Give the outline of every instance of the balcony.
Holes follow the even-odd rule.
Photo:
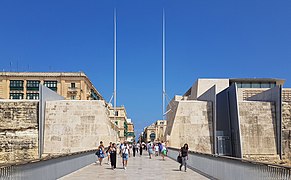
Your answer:
[[[72,94],[76,94],[78,92],[78,88],[74,87],[69,87],[67,91],[68,93]]]

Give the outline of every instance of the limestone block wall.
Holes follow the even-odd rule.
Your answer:
[[[285,161],[287,161],[288,165],[291,165],[291,102],[283,102],[282,107],[282,141],[283,159]]]
[[[241,131],[242,152],[244,158],[248,158],[252,159],[253,157],[260,156],[270,157],[273,156],[277,157],[276,146],[276,137],[275,132],[276,134],[275,119],[275,107],[274,103],[270,102],[246,101],[239,102],[240,125]]]
[[[111,128],[111,124],[104,101],[80,101],[64,100],[62,101],[50,101],[46,103],[45,127],[44,144],[44,153],[50,154],[54,154],[74,152],[92,149],[96,148],[99,143],[99,141],[103,141],[106,146],[111,141],[116,142],[117,137],[117,133]]]
[[[177,101],[171,104],[173,111],[169,115],[167,120],[166,137],[169,142],[169,146],[178,148],[182,146],[184,143],[188,143],[190,149],[194,151],[206,153],[212,153],[213,136],[212,112],[212,106],[211,102],[198,101],[190,100],[185,101]]]
[[[0,163],[16,162],[38,158],[38,101],[22,101],[4,100],[0,102]]]

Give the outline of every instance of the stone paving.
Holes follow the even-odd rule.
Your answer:
[[[179,163],[169,158],[165,158],[164,162],[160,156],[149,159],[148,155],[144,150],[143,156],[130,157],[128,162],[128,166],[126,170],[122,169],[122,164],[120,156],[118,157],[117,164],[117,168],[113,171],[107,163],[107,158],[105,158],[101,166],[94,163],[70,174],[59,179],[62,180],[75,180],[84,179],[88,180],[95,179],[102,179],[106,180],[109,179],[111,180],[116,179],[121,180],[125,179],[132,180],[142,179],[149,180],[165,180],[163,179],[172,180],[170,179],[177,180],[198,180],[209,179],[201,175],[190,169],[187,169],[187,172],[179,171]]]

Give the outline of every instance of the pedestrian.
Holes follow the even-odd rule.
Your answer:
[[[155,156],[158,156],[159,154],[159,147],[157,142],[154,147],[155,151]]]
[[[188,154],[188,145],[186,142],[183,147],[181,147],[179,154],[182,158],[182,162],[179,169],[181,171],[182,166],[186,167],[185,168],[185,173],[186,171],[187,166]]]
[[[130,153],[129,146],[127,142],[125,142],[124,145],[123,144],[121,151],[122,149],[122,161],[123,159],[122,163],[123,161],[123,166],[124,170],[126,170],[128,162],[128,160]]]
[[[137,153],[139,152],[140,144],[141,143],[137,143],[136,145],[136,149]]]
[[[102,167],[102,161],[104,157],[104,148],[103,143],[104,142],[100,141],[100,145],[98,147],[96,154],[98,157],[99,162]]]
[[[106,151],[107,156],[108,156],[107,160],[107,164],[109,164],[110,160],[110,156],[109,149],[111,148],[112,144],[112,143],[111,141]]]
[[[132,146],[133,156],[134,157],[135,157],[136,149],[136,143],[134,142]]]
[[[117,152],[116,154],[117,151],[115,142],[114,144],[113,142],[109,150],[110,156],[111,168],[114,170],[116,167],[116,156]]]
[[[140,144],[140,156],[142,156],[143,146],[144,145]]]
[[[148,148],[149,158],[150,160],[152,158],[153,150],[152,143],[149,142],[148,145],[147,150]]]
[[[167,150],[166,145],[162,140],[161,147],[162,145],[161,156],[162,156],[162,160],[165,160],[165,156],[167,155]]]

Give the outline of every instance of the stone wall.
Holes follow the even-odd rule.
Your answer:
[[[276,148],[276,144],[275,113],[275,107],[274,103],[269,102],[247,101],[239,102],[240,125],[241,131],[241,135],[242,149],[243,157],[250,159],[258,157],[259,161],[260,157],[270,158],[278,158]]]
[[[50,101],[46,103],[45,129],[44,142],[44,153],[49,154],[57,154],[81,151],[91,149],[95,149],[99,143],[99,141],[103,141],[106,146],[111,141],[116,143],[117,137],[117,133],[111,127],[111,123],[108,116],[108,112],[105,105],[104,101],[74,101],[64,100],[62,101]]]
[[[283,102],[282,107],[282,141],[283,159],[283,163],[288,165],[291,166],[291,102]]]
[[[172,110],[169,114],[167,118],[167,122],[166,135],[167,141],[169,141],[169,146],[178,148],[182,146],[184,143],[188,143],[190,149],[194,151],[206,153],[212,153],[213,149],[212,144],[213,144],[212,111],[212,102],[197,101],[189,100],[185,101],[181,100],[183,101],[178,101],[172,102],[171,107],[172,105]]]
[[[4,101],[0,101],[0,163],[15,162],[33,159],[38,158],[38,103],[37,101],[18,101],[6,100]]]

